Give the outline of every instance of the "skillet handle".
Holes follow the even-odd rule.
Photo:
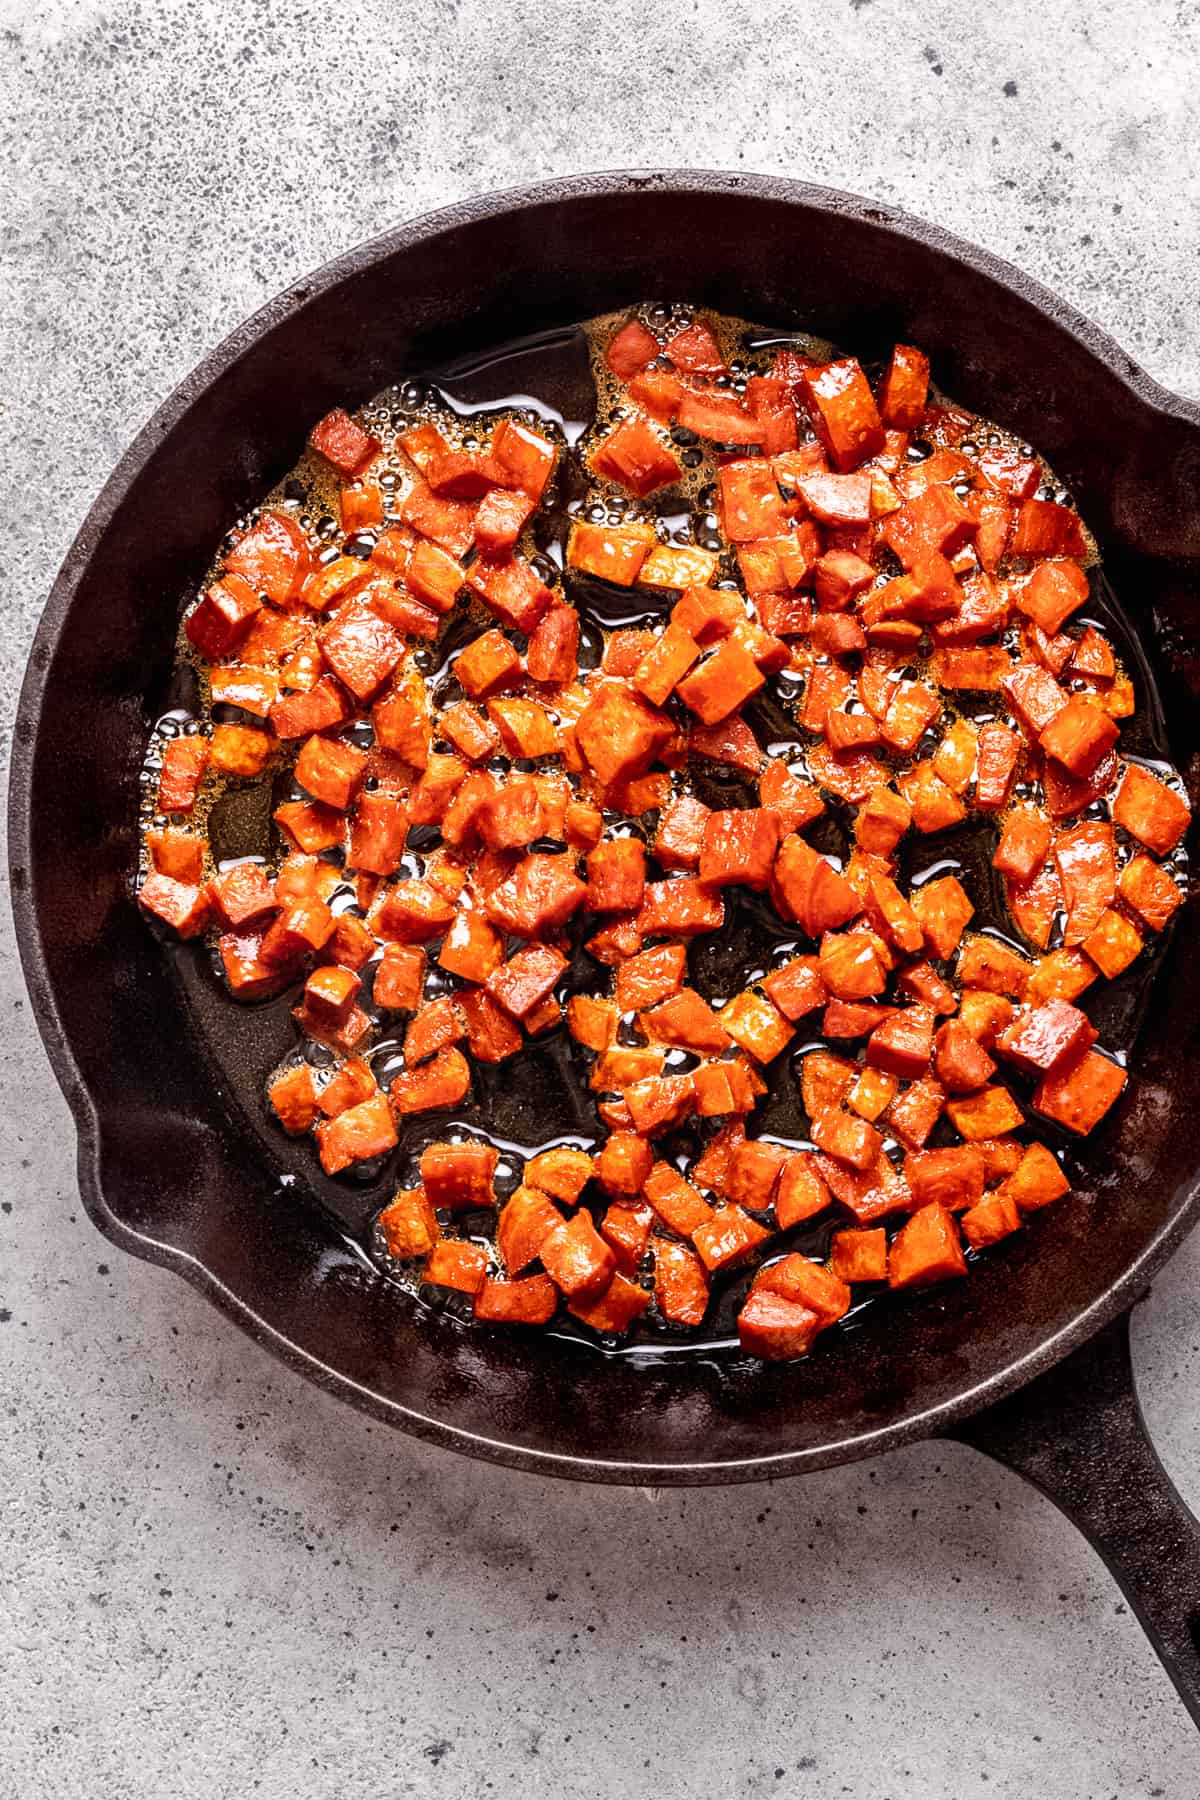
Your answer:
[[[1049,1498],[1075,1523],[1102,1557],[1141,1624],[1194,1720],[1200,1726],[1200,1524],[1171,1483],[1149,1439],[1137,1395],[1130,1352],[1129,1313],[1124,1314],[1068,1357],[1015,1394],[954,1427],[946,1435],[982,1451],[1021,1474]]]

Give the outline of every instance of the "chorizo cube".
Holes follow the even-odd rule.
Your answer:
[[[382,928],[381,935],[390,940],[418,944],[443,934],[454,920],[455,905],[426,880],[405,880],[396,882],[389,889],[379,911],[377,924]]]
[[[830,1267],[833,1274],[846,1283],[880,1282],[887,1279],[887,1237],[884,1227],[837,1231],[832,1235],[830,1250]]]
[[[1095,1041],[1096,1033],[1085,1013],[1064,1000],[1051,999],[1038,1006],[1023,1009],[995,1041],[996,1050],[1026,1073],[1034,1076],[1050,1073],[1066,1062],[1074,1060]]]
[[[554,593],[542,580],[533,566],[516,556],[499,564],[480,557],[469,567],[467,583],[506,627],[530,635],[544,615],[555,603]]]
[[[986,1195],[962,1215],[960,1222],[963,1235],[971,1248],[978,1250],[990,1246],[1019,1229],[1021,1224],[1021,1215],[1015,1201],[1006,1193],[996,1191]]]
[[[354,476],[382,449],[379,440],[370,434],[342,408],[335,408],[323,417],[310,431],[308,445],[342,476]]]
[[[277,1076],[268,1087],[268,1100],[285,1132],[291,1135],[299,1135],[310,1130],[317,1116],[317,1100],[312,1068],[306,1063],[301,1062],[292,1066]]]
[[[425,1111],[442,1109],[459,1104],[470,1090],[470,1066],[457,1047],[441,1048],[431,1060],[396,1076],[390,1086],[391,1104],[398,1116],[406,1116]]]
[[[392,627],[358,599],[351,596],[323,628],[319,639],[322,655],[340,681],[360,702],[369,699],[379,688],[404,654],[403,641]]]
[[[347,810],[366,772],[368,761],[366,752],[351,743],[315,735],[306,740],[298,755],[295,767],[296,778],[314,799],[337,810]]]
[[[194,807],[210,758],[210,741],[200,735],[187,735],[168,740],[163,749],[158,789],[158,809],[164,813],[190,812]]]
[[[724,904],[719,892],[713,893],[697,880],[682,878],[647,885],[642,908],[637,917],[638,927],[643,937],[666,936],[688,937],[719,930],[724,922]]]
[[[421,539],[414,545],[406,566],[405,575],[406,585],[419,600],[437,614],[444,614],[452,610],[466,578],[462,566],[445,548]]]
[[[1113,800],[1112,815],[1114,822],[1125,829],[1156,856],[1165,857],[1174,850],[1187,827],[1191,816],[1189,808],[1181,797],[1146,769],[1138,764],[1128,762]]]
[[[880,941],[873,932],[865,929],[855,929],[836,933],[825,933],[821,940],[818,963],[823,983],[830,994],[841,1000],[865,1000],[883,992],[887,981],[887,969],[882,955]]]
[[[549,1230],[541,1242],[539,1253],[546,1272],[568,1298],[583,1301],[597,1298],[606,1288],[616,1270],[616,1258],[612,1247],[601,1237],[588,1213],[580,1210],[567,1221],[560,1221]]]
[[[475,542],[482,557],[493,560],[501,560],[513,551],[521,531],[535,508],[536,502],[532,497],[516,491],[493,487],[483,497],[475,514],[474,525]]]
[[[432,1000],[418,1010],[405,1032],[404,1053],[406,1062],[410,1065],[422,1062],[447,1045],[454,1043],[464,1035],[465,1027],[454,1000],[444,994]]]
[[[660,347],[657,338],[635,317],[631,317],[617,330],[606,349],[605,360],[608,367],[622,382],[626,382],[658,356]]]
[[[611,1196],[621,1198],[636,1198],[640,1196],[654,1163],[653,1151],[645,1139],[630,1131],[611,1133],[602,1146],[594,1161],[594,1175],[601,1188]]]
[[[318,1095],[318,1107],[324,1118],[331,1119],[378,1094],[378,1086],[370,1066],[363,1059],[351,1058],[342,1063]]]
[[[645,415],[634,412],[618,423],[601,441],[591,453],[591,466],[597,474],[641,498],[677,481],[682,471],[682,466],[653,423]]]
[[[1001,685],[1013,714],[1026,736],[1036,740],[1066,706],[1069,696],[1048,670],[1033,662],[1022,662],[1001,679]]]
[[[492,1323],[544,1325],[553,1317],[558,1305],[558,1291],[547,1275],[539,1274],[515,1280],[486,1279],[474,1298],[474,1315],[477,1320]]]
[[[964,1097],[951,1098],[946,1104],[947,1113],[959,1134],[969,1142],[999,1137],[1022,1126],[1025,1120],[1020,1108],[1006,1088],[994,1085]]]
[[[1028,960],[995,938],[981,934],[973,934],[964,940],[957,962],[956,975],[960,985],[981,988],[993,993],[1010,996],[1018,1000],[1023,997],[1032,971]]]
[[[705,725],[717,724],[739,710],[744,703],[764,686],[765,678],[754,659],[737,636],[731,636],[722,641],[712,655],[678,683],[675,692]]]
[[[1000,811],[1007,803],[1020,756],[1020,742],[1016,735],[997,721],[983,726],[979,733],[975,799],[977,808],[986,811]]]
[[[289,842],[302,852],[314,855],[325,849],[342,847],[345,843],[346,823],[344,815],[326,806],[312,802],[284,802],[271,815]]]
[[[829,1268],[797,1252],[793,1252],[759,1270],[752,1284],[752,1291],[774,1292],[809,1307],[828,1326],[844,1316],[849,1309],[851,1296],[848,1285]]]
[[[913,896],[911,904],[932,954],[940,960],[948,960],[958,948],[964,930],[974,913],[974,906],[958,878],[950,875],[924,884]]]
[[[789,523],[788,514],[769,461],[761,458],[743,458],[728,462],[718,467],[719,512],[725,537],[732,543],[739,544],[778,536],[786,532]]]
[[[530,943],[522,947],[508,961],[501,964],[488,976],[485,984],[487,992],[515,1019],[525,1020],[541,1005],[567,967],[567,959],[553,947],[545,944]]]
[[[424,951],[417,945],[390,943],[386,944],[375,975],[373,994],[376,1004],[386,1010],[416,1011],[420,1003],[424,982],[426,961]]]
[[[480,1245],[460,1240],[439,1239],[430,1251],[421,1276],[423,1283],[441,1286],[473,1296],[478,1294],[487,1278],[488,1259],[486,1250]]]
[[[898,1093],[900,1079],[893,1074],[867,1065],[861,1071],[846,1096],[848,1108],[872,1123],[884,1114]]]
[[[1039,734],[1038,742],[1043,750],[1078,778],[1086,778],[1119,738],[1119,728],[1115,721],[1091,699],[1082,695],[1074,695]]]
[[[728,1199],[739,1203],[753,1211],[764,1211],[771,1204],[780,1175],[793,1154],[786,1147],[761,1140],[746,1140],[733,1151],[725,1178],[725,1194]]]
[[[1088,577],[1076,562],[1059,559],[1042,562],[1023,582],[1015,584],[1015,596],[1018,609],[1032,620],[1048,638],[1055,638],[1066,621],[1089,596]]]
[[[210,587],[185,619],[184,629],[187,638],[209,662],[228,656],[244,639],[262,603],[251,585],[236,575],[228,574]]]
[[[421,1155],[420,1168],[422,1184],[431,1204],[436,1208],[459,1210],[495,1207],[494,1177],[499,1158],[499,1152],[490,1145],[473,1142],[435,1143],[427,1146]]]
[[[304,957],[322,950],[332,935],[335,927],[334,917],[328,906],[317,897],[293,901],[283,907],[263,938],[261,949],[262,961],[276,967],[284,967],[295,963]]]
[[[238,930],[261,920],[278,909],[274,888],[267,876],[262,864],[252,859],[245,859],[224,867],[209,883],[207,893],[221,920],[232,929]]]
[[[1146,855],[1138,854],[1123,867],[1118,878],[1118,890],[1122,899],[1149,929],[1156,932],[1163,930],[1184,899],[1182,890],[1169,872]]]
[[[941,711],[941,703],[936,694],[924,683],[917,681],[902,681],[895,689],[880,728],[883,739],[893,750],[905,755],[911,754]]]
[[[496,851],[526,847],[544,834],[545,820],[539,791],[534,781],[526,776],[515,775],[495,785],[487,793],[480,787],[481,800],[473,815],[473,822],[486,845]]]
[[[812,1138],[818,1148],[837,1161],[864,1171],[875,1164],[881,1151],[881,1142],[878,1132],[866,1121],[838,1108],[830,1108],[816,1116],[812,1123]]]
[[[774,814],[778,820],[780,837],[796,833],[823,814],[826,809],[814,785],[796,777],[788,766],[780,760],[772,758],[767,761],[758,782],[760,805]]]
[[[703,1263],[688,1246],[665,1238],[656,1238],[654,1245],[654,1293],[660,1314],[668,1323],[696,1327],[703,1322],[709,1300],[709,1286]]]
[[[1106,908],[1088,936],[1083,939],[1081,948],[1107,979],[1114,979],[1134,962],[1143,949],[1143,939],[1133,924],[1111,908]]]
[[[692,795],[682,794],[673,797],[661,814],[654,842],[654,855],[665,870],[698,868],[703,842],[704,827],[710,810]]]
[[[763,1288],[758,1288],[749,1293],[737,1317],[739,1343],[745,1352],[766,1361],[795,1360],[808,1354],[823,1322],[816,1313],[802,1303]]]
[[[1079,517],[1072,509],[1061,504],[1030,498],[1020,505],[1010,553],[1015,557],[1084,557],[1087,553],[1087,544]]]
[[[455,677],[466,693],[477,699],[494,692],[511,681],[520,673],[521,665],[519,656],[502,632],[493,628],[481,633],[454,658],[451,665]]]
[[[778,816],[769,808],[750,808],[741,810],[710,812],[705,820],[699,867],[700,881],[711,886],[740,884],[759,889],[765,888],[770,878],[779,841]]]
[[[263,938],[254,931],[224,934],[219,941],[219,949],[226,978],[232,994],[239,999],[248,1000],[277,992],[287,978],[277,967],[261,958]]]
[[[658,543],[652,549],[642,566],[637,577],[638,585],[661,592],[670,591],[679,592],[710,581],[717,572],[719,559],[716,553],[698,547],[670,545]]]
[[[321,1165],[327,1175],[337,1174],[355,1162],[370,1160],[385,1154],[395,1146],[397,1137],[392,1111],[386,1098],[381,1094],[362,1102],[317,1125],[316,1130]]]
[[[972,1206],[982,1197],[985,1179],[985,1163],[982,1151],[974,1145],[965,1144],[937,1150],[908,1152],[903,1169],[915,1203],[919,1207],[936,1203],[949,1211],[960,1211]]]
[[[961,1245],[958,1228],[952,1215],[943,1207],[935,1203],[917,1210],[900,1230],[890,1247],[888,1262],[888,1282],[893,1289],[928,1284],[967,1274],[967,1268]]]
[[[172,827],[146,833],[146,845],[155,871],[185,884],[200,885],[207,840],[184,830]]]
[[[956,1094],[973,1093],[984,1087],[995,1073],[996,1064],[965,1021],[951,1018],[936,1034],[935,1068],[938,1080],[947,1091]]]
[[[399,866],[407,838],[409,817],[402,801],[384,791],[360,792],[351,817],[346,866],[366,875],[383,876],[393,873]]]
[[[600,1234],[613,1250],[619,1271],[628,1276],[636,1276],[648,1249],[654,1214],[649,1205],[614,1202],[607,1209],[600,1223]]]
[[[446,971],[472,983],[483,985],[504,959],[501,937],[481,912],[461,909],[455,916],[447,931],[438,954],[438,964]]]
[[[268,507],[240,537],[225,559],[226,573],[243,577],[254,590],[278,606],[286,607],[299,596],[313,564],[307,539],[297,520]]]
[[[945,1090],[933,1079],[925,1077],[914,1083],[892,1103],[887,1116],[890,1124],[897,1137],[909,1148],[918,1149],[923,1147],[939,1118],[946,1104]]]
[[[1047,1146],[1036,1142],[1024,1147],[1018,1164],[997,1192],[1017,1204],[1022,1213],[1042,1207],[1070,1191],[1070,1184],[1056,1158]]]
[[[708,1219],[692,1232],[692,1243],[709,1273],[733,1266],[743,1261],[768,1238],[770,1232],[736,1205],[724,1205],[714,1211]]]
[[[423,1189],[399,1190],[389,1204],[379,1215],[378,1224],[388,1253],[399,1260],[408,1260],[428,1255],[440,1239],[440,1230],[431,1204]]]
[[[731,1047],[732,1041],[711,1006],[693,989],[685,987],[663,1000],[651,1010],[643,1013],[641,1025],[652,1041],[671,1045],[700,1056],[718,1054]],[[683,947],[665,946],[642,954],[646,957],[657,957],[663,950]],[[618,996],[620,1000],[620,973],[618,979]]]
[[[1051,828],[1045,817],[1037,807],[1028,802],[1013,808],[1006,818],[991,864],[1000,872],[1022,883],[1033,878],[1044,862],[1050,846]]]
[[[621,525],[603,524],[577,519],[572,522],[567,548],[567,567],[621,587],[631,587],[657,541],[654,527],[646,521]]]
[[[762,985],[766,993],[785,1018],[794,1023],[823,1005],[828,997],[817,957],[802,956],[793,959],[764,978]]]
[[[312,972],[305,983],[303,1002],[305,1010],[317,1024],[337,1028],[345,1024],[361,985],[360,979],[353,971],[336,965],[322,967]]]
[[[624,685],[609,681],[597,688],[575,725],[576,742],[587,763],[605,786],[626,781],[642,773],[674,737],[674,728],[669,719]]]
[[[774,1194],[776,1222],[781,1230],[786,1230],[822,1212],[831,1202],[831,1193],[818,1171],[814,1157],[809,1152],[798,1152],[790,1155],[780,1171]]]
[[[1099,1053],[1089,1049],[1079,1058],[1046,1074],[1036,1088],[1032,1100],[1034,1110],[1078,1135],[1088,1135],[1109,1110],[1119,1096],[1127,1081],[1126,1071]]]
[[[864,373],[856,358],[849,357],[803,371],[799,383],[799,399],[808,412],[820,439],[834,466],[842,472],[852,471],[885,448],[885,434],[877,407]]]
[[[936,1015],[930,1006],[917,1004],[894,1012],[871,1030],[867,1046],[867,1063],[903,1079],[917,1080],[927,1072],[933,1051],[933,1034]]]
[[[618,1271],[598,1297],[580,1295],[567,1301],[567,1311],[599,1333],[607,1335],[623,1335],[651,1303],[651,1293]]]
[[[493,435],[491,456],[501,472],[506,485],[516,488],[539,501],[553,471],[556,455],[555,446],[538,432],[514,419],[508,418],[498,424]]]
[[[530,679],[541,684],[566,686],[575,681],[578,670],[579,615],[572,606],[554,605],[545,613],[530,636],[526,656],[526,668]]]
[[[611,838],[601,842],[586,856],[587,888],[586,904],[591,912],[634,912],[641,906],[645,887],[645,848],[640,838]]]
[[[875,787],[859,807],[855,822],[855,839],[861,849],[867,853],[886,857],[890,856],[912,821],[912,811],[906,799],[889,788]]]
[[[918,431],[924,420],[929,380],[929,359],[923,352],[912,346],[896,344],[879,389],[879,409],[882,420],[887,424],[903,431]]]
[[[663,706],[678,684],[701,656],[701,649],[694,639],[677,624],[670,622],[655,638],[634,669],[632,676],[633,687],[649,702],[656,707]]]
[[[722,1126],[708,1142],[702,1154],[689,1171],[690,1179],[700,1186],[715,1192],[720,1192],[734,1150],[745,1138],[745,1127],[740,1119],[735,1119]]]
[[[479,1062],[492,1065],[498,1064],[520,1051],[523,1042],[520,1029],[481,987],[461,990],[455,998],[466,1027],[468,1044],[472,1057]]]
[[[192,939],[202,932],[208,919],[209,901],[205,890],[197,885],[180,882],[171,877],[154,872],[148,876],[139,890],[138,901],[143,909],[171,927],[181,939]]]
[[[728,1002],[717,1015],[721,1025],[733,1040],[761,1065],[768,1064],[784,1050],[795,1034],[795,1029],[770,999],[752,989],[746,989]]]
[[[911,811],[911,821],[917,832],[931,834],[951,827],[966,818],[966,809],[959,798],[936,773],[930,760],[924,759],[896,777],[899,788]]]
[[[686,970],[686,948],[678,944],[664,944],[630,957],[621,963],[617,971],[616,1004],[621,1012],[640,1011],[680,991]]]
[[[275,750],[275,741],[271,734],[257,728],[231,724],[219,724],[214,727],[210,744],[210,758],[212,767],[219,773],[250,780],[262,773]]]
[[[566,1146],[561,1146],[540,1153],[529,1160],[524,1169],[524,1180],[527,1185],[544,1192],[569,1205],[576,1205],[593,1172],[593,1158],[584,1151]]]
[[[653,1162],[641,1185],[645,1199],[665,1226],[682,1238],[691,1238],[697,1229],[711,1219],[714,1211],[691,1184],[667,1162]]]

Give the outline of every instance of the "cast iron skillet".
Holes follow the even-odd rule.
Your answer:
[[[1200,965],[1195,901],[1183,908],[1120,1108],[1089,1151],[1077,1193],[969,1280],[902,1310],[868,1309],[862,1328],[799,1365],[755,1366],[726,1353],[671,1353],[641,1363],[531,1336],[468,1330],[418,1310],[350,1248],[329,1213],[296,1197],[256,1109],[241,1102],[262,1076],[236,1024],[219,1059],[189,1025],[188,1001],[130,900],[138,773],[148,724],[166,695],[176,618],[229,521],[293,464],[311,421],[337,402],[353,404],[396,377],[463,352],[653,296],[678,297],[785,327],[808,327],[865,356],[903,339],[927,347],[946,391],[1035,441],[1071,486],[1154,662],[1175,760],[1194,778],[1200,678],[1200,410],[1160,390],[1092,325],[1007,265],[932,228],[852,196],[755,176],[656,173],[589,176],[471,202],[390,232],[287,291],[210,355],[141,432],[97,500],[53,588],[32,652],[16,725],[10,805],[13,901],[26,974],[44,1041],[78,1125],[80,1191],[94,1222],[119,1246],[181,1273],[255,1338],[321,1384],[400,1428],[484,1459],[579,1479],[646,1484],[712,1484],[802,1472],[944,1432],[992,1452],[1036,1482],[1072,1515],[1111,1565],[1193,1714],[1200,1720],[1200,1534],[1147,1443],[1133,1390],[1125,1315],[1200,1208]]]

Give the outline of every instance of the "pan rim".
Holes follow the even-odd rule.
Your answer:
[[[703,170],[620,170],[589,173],[478,195],[393,226],[358,244],[293,283],[238,325],[194,366],[135,435],[90,507],[53,584],[32,642],[15,718],[9,780],[8,821],[12,908],[20,958],[41,1040],[74,1119],[78,1141],[77,1168],[81,1199],[94,1224],[119,1248],[184,1278],[258,1343],[316,1384],[409,1434],[473,1456],[529,1472],[600,1483],[655,1486],[720,1485],[774,1478],[856,1460],[945,1432],[989,1403],[1011,1394],[1084,1342],[1138,1298],[1149,1280],[1190,1229],[1200,1208],[1199,1184],[1108,1289],[1058,1330],[963,1393],[872,1429],[819,1445],[723,1461],[631,1462],[545,1451],[474,1433],[382,1396],[294,1344],[196,1258],[169,1242],[138,1232],[119,1218],[105,1196],[102,1176],[104,1123],[74,1057],[53,991],[31,885],[33,764],[44,691],[69,608],[93,551],[134,482],[200,395],[277,324],[370,266],[477,220],[559,202],[616,194],[744,195],[862,219],[886,232],[915,241],[976,271],[1050,320],[1151,411],[1200,427],[1200,406],[1159,385],[1092,320],[1004,259],[901,209],[844,191],[776,176]]]

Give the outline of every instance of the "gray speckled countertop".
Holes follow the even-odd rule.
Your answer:
[[[1192,1800],[1200,1790],[1200,1741],[1101,1564],[1050,1505],[968,1450],[930,1445],[790,1484],[662,1495],[566,1487],[470,1464],[373,1426],[276,1366],[175,1280],[110,1251],[77,1205],[71,1127],[32,1028],[7,924],[0,946],[0,1584],[0,1800],[502,1794],[816,1797],[861,1800]],[[54,572],[111,462],[198,355],[283,284],[391,221],[468,193],[590,167],[685,164],[784,172],[862,191],[931,217],[1024,266],[1097,319],[1165,384],[1197,394],[1200,10],[1192,0],[962,8],[933,0],[792,0],[754,10],[712,0],[314,3],[310,0],[44,0],[37,10],[0,0],[0,458],[5,484],[0,709],[5,741],[31,631]],[[1157,1445],[1186,1496],[1200,1505],[1199,1238],[1163,1274],[1135,1327],[1140,1386]]]

